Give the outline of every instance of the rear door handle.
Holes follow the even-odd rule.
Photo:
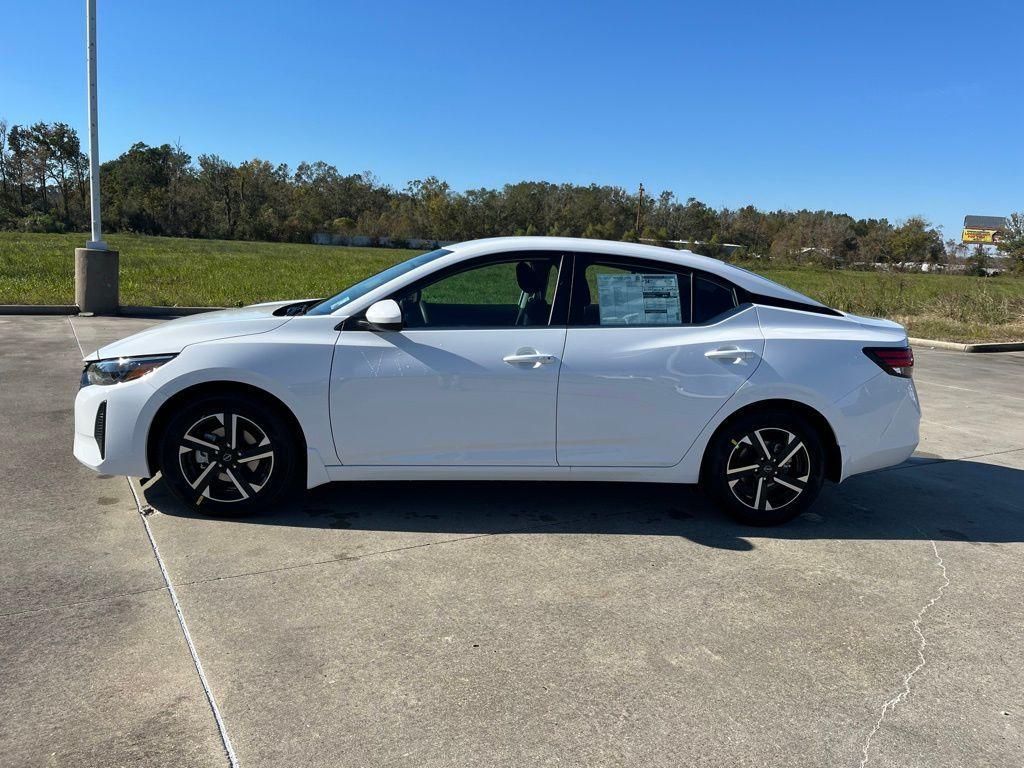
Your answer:
[[[524,364],[530,364],[534,367],[555,362],[557,358],[554,355],[536,352],[528,353],[516,352],[518,353],[503,357],[503,361],[511,365]]]
[[[747,349],[733,348],[721,348],[707,351],[704,356],[709,359],[731,359],[737,362],[755,357],[754,351]]]

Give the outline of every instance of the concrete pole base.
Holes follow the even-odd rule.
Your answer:
[[[75,299],[80,312],[107,315],[117,314],[119,307],[119,255],[118,251],[84,248],[75,248]]]

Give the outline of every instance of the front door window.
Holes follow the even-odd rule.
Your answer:
[[[558,270],[558,257],[523,254],[521,258],[507,258],[498,262],[492,261],[455,271],[401,293],[396,298],[403,310],[403,319],[407,328],[447,329],[462,328],[522,328],[547,326],[550,320]]]

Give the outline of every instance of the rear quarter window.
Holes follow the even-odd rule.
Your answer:
[[[701,276],[695,276],[693,283],[693,323],[698,324],[712,322],[717,318],[729,312],[737,306],[737,302],[734,289]]]

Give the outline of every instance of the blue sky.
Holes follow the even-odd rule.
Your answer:
[[[767,209],[825,208],[893,220],[921,214],[955,235],[965,213],[1001,215],[1024,208],[1024,4],[1017,2],[701,2],[472,3],[382,2],[139,2],[99,0],[101,159],[113,158],[136,141],[180,143],[192,156],[213,151],[235,162],[258,156],[277,162],[323,159],[350,173],[367,169],[396,187],[433,173],[460,189],[531,179],[666,189],[722,207],[752,203]],[[0,44],[0,116],[11,122],[66,121],[85,135],[84,2],[36,0],[7,4]]]

